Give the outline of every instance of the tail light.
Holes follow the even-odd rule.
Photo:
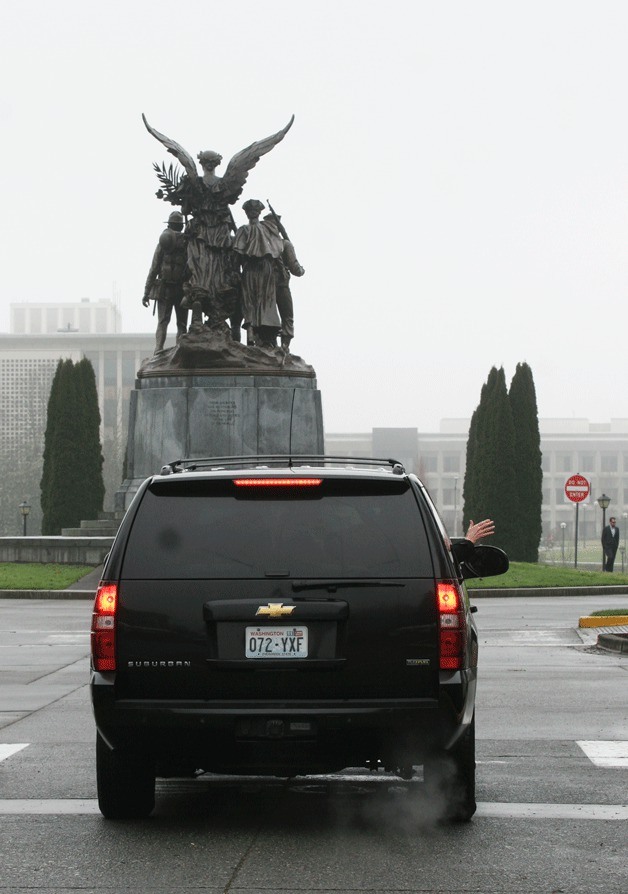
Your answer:
[[[463,668],[465,664],[467,637],[466,615],[463,596],[457,583],[452,581],[442,581],[437,584],[437,604],[439,620],[439,636],[440,670],[458,670]]]
[[[234,479],[235,486],[240,487],[316,487],[321,485],[323,479],[317,478],[282,478],[278,477],[260,478],[250,478]]]
[[[98,671],[116,671],[115,642],[115,627],[118,598],[118,584],[103,583],[99,585],[95,600],[91,631],[91,647],[93,668]]]

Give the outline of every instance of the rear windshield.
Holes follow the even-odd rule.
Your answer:
[[[131,530],[123,564],[122,577],[136,579],[257,578],[276,576],[328,578],[431,577],[433,572],[424,526],[415,495],[406,481],[390,482],[325,479],[319,487],[297,488],[237,488],[232,481],[180,481],[156,482],[146,491]]]

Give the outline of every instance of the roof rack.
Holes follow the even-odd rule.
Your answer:
[[[267,468],[290,468],[312,466],[319,467],[326,466],[365,467],[381,466],[391,468],[394,474],[402,475],[406,473],[403,464],[392,458],[376,458],[318,455],[291,455],[271,454],[269,455],[256,455],[178,459],[161,467],[161,474],[165,475],[187,471],[211,470],[216,471],[237,467],[262,469]]]

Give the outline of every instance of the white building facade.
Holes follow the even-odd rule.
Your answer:
[[[618,418],[602,424],[590,423],[586,418],[573,419],[540,419],[543,477],[543,502],[542,507],[543,539],[548,542],[562,536],[561,522],[565,524],[565,536],[572,539],[575,526],[575,505],[565,497],[565,483],[572,474],[582,474],[591,483],[591,496],[578,510],[579,537],[593,539],[601,534],[602,512],[595,501],[604,493],[612,500],[605,516],[615,515],[623,532],[628,524],[628,419]],[[464,478],[469,419],[443,419],[438,433],[423,433],[415,429],[374,429],[369,433],[325,434],[325,452],[336,455],[392,457],[403,462],[407,469],[416,473],[427,486],[452,536],[461,535]]]

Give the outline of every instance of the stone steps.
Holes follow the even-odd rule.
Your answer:
[[[82,520],[79,527],[62,529],[62,535],[68,537],[115,537],[124,514],[123,512],[115,511],[117,512],[100,511],[98,519],[88,520]]]

